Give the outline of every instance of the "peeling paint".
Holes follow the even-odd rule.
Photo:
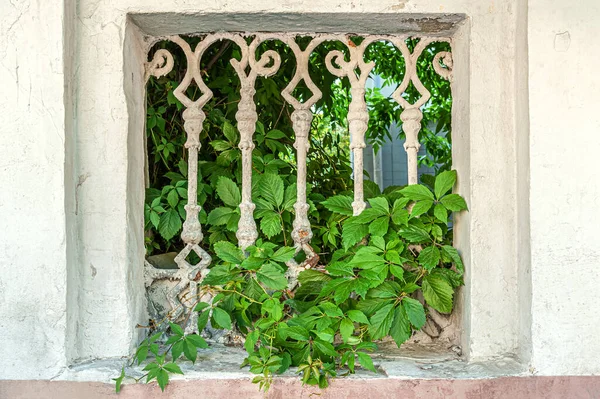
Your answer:
[[[408,0],[401,0],[396,4],[391,6],[390,9],[396,11],[403,10],[408,2]]]
[[[554,41],[554,47],[555,51],[560,52],[564,52],[568,51],[569,48],[571,43],[571,39],[569,31],[565,31],[560,33],[555,34]]]

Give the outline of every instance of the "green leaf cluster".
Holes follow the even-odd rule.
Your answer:
[[[240,57],[239,48],[223,42],[208,49],[202,67],[214,96],[203,109],[207,117],[199,140],[204,144],[199,154],[198,203],[202,208],[199,217],[207,236],[205,243],[214,259],[210,272],[202,282],[194,310],[198,317],[198,328],[235,329],[245,336],[244,346],[248,354],[244,362],[262,389],[268,389],[275,375],[294,367],[306,384],[327,387],[329,379],[343,372],[354,373],[357,367],[377,372],[370,353],[376,349],[378,340],[391,338],[400,346],[425,324],[429,307],[445,314],[452,311],[456,289],[463,284],[464,267],[459,252],[452,246],[452,213],[468,209],[463,198],[450,192],[456,183],[456,173],[450,170],[450,100],[449,83],[438,77],[429,66],[435,53],[448,49],[444,43],[433,43],[421,56],[420,78],[432,93],[432,99],[425,108],[421,141],[428,152],[418,161],[442,173],[422,177],[423,185],[388,188],[382,192],[372,181],[365,180],[365,197],[369,205],[359,216],[353,216],[352,170],[346,118],[350,98],[349,83],[324,72],[324,54],[332,50],[348,51],[341,43],[325,43],[316,50],[321,56],[311,60],[311,76],[324,95],[315,107],[307,165],[309,181],[307,193],[313,234],[311,245],[320,258],[317,267],[300,273],[298,287],[288,291],[287,262],[302,262],[304,254],[291,247],[296,195],[296,165],[290,105],[279,94],[297,67],[286,46],[274,42],[260,46],[260,52],[272,49],[283,55],[281,68],[273,77],[257,80],[255,100],[260,117],[254,136],[252,200],[256,205],[254,216],[261,238],[244,252],[237,247],[235,234],[240,217],[242,157],[238,146],[240,137],[235,120],[241,84],[227,60]],[[180,250],[183,245],[179,237],[186,214],[188,171],[185,133],[180,115],[184,106],[172,95],[186,70],[175,68],[169,75],[148,82],[147,142],[150,161],[145,206],[146,247],[148,255]],[[167,337],[155,334],[141,342],[134,359],[144,366],[146,381],[156,381],[163,390],[171,373],[182,373],[176,362],[197,360],[198,351],[209,346],[199,334],[185,334],[179,325],[170,323]],[[400,125],[398,104],[383,97],[378,89],[367,90],[370,117],[367,140],[377,149],[390,136],[390,124]],[[404,61],[385,42],[369,45],[366,59],[377,59],[375,72],[390,84],[400,81]],[[302,85],[293,94],[303,101],[312,94]],[[413,103],[420,95],[410,86],[405,95]],[[197,87],[190,87],[186,93],[191,99],[198,96]],[[117,391],[126,377],[124,370],[116,380]],[[199,300],[206,294],[213,296],[210,304]],[[407,43],[412,50],[416,42],[410,38]],[[159,43],[156,48],[169,47],[168,43]],[[184,60],[175,52],[176,63]]]

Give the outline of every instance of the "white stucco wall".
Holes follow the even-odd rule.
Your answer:
[[[46,0],[42,2],[8,0],[0,2],[0,107],[3,115],[0,125],[0,218],[0,356],[3,360],[0,369],[1,378],[51,378],[65,367],[66,313],[66,258],[64,177],[65,109],[63,104],[64,66],[62,40],[63,0]]]
[[[600,349],[598,304],[600,300],[600,249],[598,237],[600,222],[600,176],[598,165],[600,150],[600,81],[598,77],[598,63],[600,59],[600,3],[595,0],[580,0],[577,4],[555,0],[530,0],[529,21],[529,74],[531,129],[531,231],[533,296],[532,301],[532,319],[533,367],[542,374],[600,374],[598,356]]]
[[[460,1],[376,1],[350,3],[343,1],[285,1],[273,3],[256,0],[241,3],[181,1],[177,2],[80,0],[78,7],[78,90],[76,119],[78,126],[76,153],[81,162],[75,178],[89,175],[78,191],[80,213],[77,217],[77,224],[84,227],[79,238],[79,280],[82,292],[107,292],[103,298],[83,295],[78,304],[78,352],[73,358],[85,359],[126,353],[132,337],[131,325],[136,321],[135,314],[125,304],[137,295],[140,279],[123,280],[123,276],[140,270],[125,239],[132,226],[127,224],[127,189],[135,179],[127,180],[127,162],[137,149],[125,146],[129,123],[121,72],[125,61],[122,46],[124,38],[127,13],[145,13],[145,17],[135,17],[136,21],[146,21],[142,29],[151,34],[205,29],[211,18],[194,20],[194,13],[321,12],[380,13],[441,13],[465,14],[469,17],[461,37],[467,43],[461,56],[466,60],[462,83],[471,82],[469,91],[464,93],[463,111],[471,106],[472,111],[463,122],[464,130],[456,136],[462,138],[464,152],[469,161],[460,166],[463,178],[462,189],[469,197],[471,211],[465,225],[473,245],[464,255],[473,265],[468,275],[464,307],[465,350],[472,359],[479,359],[514,353],[519,345],[519,315],[516,224],[517,173],[514,168],[516,139],[514,101],[516,94],[514,63],[516,51],[517,1],[504,3]],[[263,17],[251,15],[236,19],[233,25],[242,30],[249,26],[259,27],[266,22]],[[176,24],[184,16],[184,25]],[[93,231],[84,226],[98,226]],[[155,13],[172,13],[154,17]]]
[[[463,13],[467,19],[456,35],[455,62],[454,156],[460,173],[460,190],[468,199],[470,211],[461,221],[461,230],[457,238],[469,267],[462,297],[464,350],[472,361],[514,354],[525,364],[542,373],[575,374],[600,373],[600,364],[594,358],[600,347],[593,334],[600,326],[592,305],[598,302],[599,256],[594,232],[600,218],[598,207],[600,180],[593,173],[599,146],[598,83],[591,80],[594,72],[600,8],[594,0],[586,0],[575,8],[553,0],[511,0],[358,0],[207,1],[185,0],[45,0],[10,0],[0,3],[0,78],[3,83],[0,105],[6,116],[0,127],[0,143],[5,150],[0,163],[0,212],[4,222],[0,237],[0,356],[6,360],[0,368],[0,378],[50,378],[70,363],[85,360],[128,355],[138,335],[135,324],[144,321],[141,228],[143,168],[143,104],[141,80],[141,34],[127,19],[127,13],[147,13],[145,29],[165,30],[157,21],[176,21],[178,12],[194,24],[193,13],[306,12],[373,13]],[[260,24],[263,19],[251,16],[235,22]],[[172,13],[155,18],[154,13]],[[529,245],[531,211],[531,254]]]

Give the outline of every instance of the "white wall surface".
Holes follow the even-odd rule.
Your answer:
[[[514,167],[516,139],[514,99],[517,95],[514,65],[516,50],[517,0],[508,2],[451,0],[433,2],[424,0],[402,1],[392,0],[351,2],[339,0],[322,0],[268,2],[263,0],[239,2],[218,1],[202,2],[187,0],[170,2],[141,0],[80,0],[78,5],[77,104],[77,126],[76,155],[80,164],[73,178],[88,177],[78,190],[79,213],[76,219],[80,233],[79,240],[78,279],[82,292],[105,293],[103,298],[87,295],[80,296],[75,360],[126,354],[129,349],[133,334],[130,326],[140,321],[126,303],[140,294],[140,278],[135,275],[141,268],[126,241],[129,229],[141,227],[128,225],[126,192],[132,181],[127,181],[128,150],[126,144],[129,122],[123,87],[123,45],[127,13],[146,13],[144,17],[136,16],[134,20],[146,22],[142,29],[152,33],[160,32],[195,31],[215,25],[212,29],[221,29],[210,17],[204,19],[196,13],[296,13],[317,12],[362,13],[443,13],[466,14],[468,18],[463,38],[466,42],[464,82],[472,81],[462,105],[473,110],[463,121],[462,139],[469,162],[464,163],[462,189],[468,194],[471,210],[466,228],[474,240],[465,257],[472,262],[465,290],[464,312],[467,317],[464,322],[465,352],[474,360],[515,353],[519,345],[519,314],[516,223],[517,172]],[[255,14],[231,19],[231,23],[242,30],[249,25],[260,26],[266,23],[265,17]]]
[[[594,173],[599,146],[598,82],[591,80],[597,64],[600,6],[590,0],[569,7],[558,0],[529,0],[529,27],[524,0],[302,0],[232,2],[225,0],[97,0],[61,1],[5,0],[0,3],[0,107],[6,116],[0,126],[0,144],[4,150],[0,162],[0,214],[4,220],[0,235],[0,349],[0,378],[49,378],[75,361],[127,355],[137,339],[136,322],[143,322],[142,249],[139,242],[141,220],[136,211],[143,174],[140,152],[140,70],[129,64],[140,55],[133,28],[127,26],[127,13],[208,12],[246,13],[250,12],[459,13],[468,16],[455,62],[465,81],[456,104],[461,128],[454,131],[462,144],[455,152],[463,157],[460,188],[468,196],[470,212],[466,222],[471,248],[463,254],[470,263],[463,300],[465,351],[472,360],[515,354],[527,363],[532,310],[533,368],[545,374],[600,373],[600,364],[595,358],[600,346],[594,335],[600,325],[594,306],[600,300],[597,238],[600,180]],[[528,176],[531,166],[531,275],[529,271],[529,234]],[[527,76],[530,90],[531,144],[527,143]],[[525,31],[529,33],[529,74],[523,72],[527,62]],[[177,21],[178,14],[172,14],[165,21]]]
[[[63,0],[26,1],[2,0],[0,5],[0,108],[3,117],[0,126],[0,319],[0,378],[51,378],[65,367],[66,289],[66,263],[64,183],[65,110],[63,104]]]
[[[600,3],[596,0],[580,0],[575,3],[558,0],[529,0],[529,73],[531,132],[531,254],[533,287],[532,308],[533,367],[542,374],[600,374],[600,337],[598,333],[600,329],[600,242],[598,232],[600,224],[600,170],[598,164],[600,149],[600,79],[598,75],[598,66],[600,62]]]

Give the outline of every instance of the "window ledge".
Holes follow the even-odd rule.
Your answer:
[[[485,379],[509,376],[523,376],[530,375],[518,361],[509,357],[479,362],[467,362],[446,348],[447,344],[436,344],[424,345],[416,344],[406,345],[399,349],[383,342],[378,352],[373,354],[374,364],[380,372],[376,374],[359,368],[355,374],[340,378],[353,379]],[[242,348],[225,346],[221,344],[212,344],[210,348],[199,351],[195,365],[186,360],[178,362],[185,375],[171,375],[171,381],[251,379],[253,375],[245,368],[239,368],[247,353]],[[122,367],[129,363],[126,358],[87,361],[70,367],[52,380],[59,381],[80,381],[114,383],[113,379],[119,375]],[[126,374],[138,378],[145,374],[142,370],[143,366],[126,367]],[[298,378],[293,368],[279,378]]]

